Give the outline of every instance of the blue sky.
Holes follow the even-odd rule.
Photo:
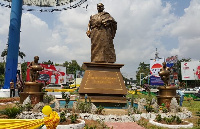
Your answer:
[[[141,62],[149,63],[149,59],[154,59],[156,47],[158,50],[159,56],[164,58],[175,55],[178,55],[179,59],[191,57],[194,60],[199,60],[200,36],[200,26],[199,22],[200,16],[200,0],[122,0],[89,0],[79,8],[58,12],[49,13],[31,12],[23,11],[22,17],[20,49],[26,54],[25,61],[32,61],[34,56],[37,55],[40,57],[40,62],[50,60],[56,63],[63,63],[66,61],[77,60],[80,66],[84,62],[90,62],[90,47],[91,43],[89,38],[85,34],[90,15],[97,13],[96,4],[100,2],[104,3],[105,9],[108,12],[114,17],[118,24],[118,29],[114,41],[115,48],[117,59],[116,63],[125,64],[121,71],[124,76],[135,78],[136,71],[139,64]],[[2,52],[6,45],[8,34],[10,12],[10,8],[0,7],[0,52]],[[84,7],[88,4],[87,11]],[[19,63],[23,60],[19,59]]]
[[[166,3],[170,3],[172,6],[173,10],[172,11],[175,15],[180,16],[182,16],[184,13],[184,9],[188,7],[189,7],[190,3],[190,0],[162,0],[163,5],[164,5],[165,7]]]

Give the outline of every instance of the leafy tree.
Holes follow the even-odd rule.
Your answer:
[[[138,69],[136,72],[136,79],[138,84],[140,84],[140,73],[145,73],[141,75],[144,77],[145,77],[149,75],[150,69],[150,65],[148,64],[143,63],[145,62],[140,62]],[[145,80],[144,78],[143,83],[147,83],[148,80]]]
[[[58,64],[56,63],[53,65],[58,66],[63,66],[63,64]]]
[[[7,56],[8,52],[7,51],[8,49],[7,48],[3,50],[1,54],[1,57],[3,57]],[[18,56],[23,59],[26,55],[25,54],[23,51],[22,53],[19,49]],[[19,48],[20,50],[20,47]]]
[[[0,84],[3,84],[4,83],[4,79],[5,75],[4,76],[5,67],[4,69],[5,63],[6,62],[0,62]]]
[[[66,67],[66,73],[68,73],[69,74],[67,70],[68,70],[68,67],[69,63],[70,62],[66,61],[63,63],[63,67]]]
[[[83,71],[83,70],[79,65],[76,60],[71,60],[71,62],[65,61],[63,64],[64,67],[66,67],[66,73],[69,74],[75,74],[77,70]]]
[[[27,70],[27,62],[25,62],[21,64],[21,68],[22,78],[23,81],[26,81],[26,78],[27,74],[26,76]]]
[[[2,50],[1,57],[5,57],[7,54],[7,48],[6,50],[5,48],[3,52]]]
[[[3,74],[4,74],[4,73],[5,67],[4,69],[5,63],[4,62],[0,62],[0,75]]]
[[[25,56],[26,56],[24,52],[19,51],[19,55],[22,60]]]

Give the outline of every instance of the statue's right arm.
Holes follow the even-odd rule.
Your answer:
[[[91,27],[89,22],[87,32],[86,33],[89,38],[90,38],[90,34],[91,32],[90,33]]]
[[[30,62],[30,63],[27,67],[27,69],[30,69],[32,65],[32,62]]]

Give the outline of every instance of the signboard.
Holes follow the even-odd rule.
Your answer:
[[[66,74],[67,83],[68,82],[70,82],[74,80],[74,74]]]
[[[199,80],[200,78],[200,62],[198,61],[193,61],[189,62],[181,62],[181,68],[182,80]]]
[[[173,56],[166,58],[166,63],[167,67],[169,67],[172,73],[171,72],[170,79],[170,85],[178,85],[178,76],[177,69],[178,69],[176,65],[174,64],[176,64],[178,60],[178,56],[176,55],[177,56]]]
[[[150,79],[150,85],[164,85],[164,83],[161,79],[158,73],[162,67],[162,63],[164,62],[164,59],[161,58],[161,59],[150,60],[150,76],[151,74]]]
[[[83,78],[84,72],[85,71],[76,71],[76,78]]]
[[[176,64],[178,60],[178,56],[176,55],[177,56],[173,56],[166,58],[166,61],[167,67],[171,67],[170,68],[174,66],[175,62]]]
[[[38,81],[44,82],[44,81],[48,84],[65,84],[66,82],[66,67],[61,66],[57,66],[44,64],[39,64],[45,69],[42,71],[40,71],[40,77],[39,75]],[[27,69],[27,76],[26,81],[30,81],[30,69]],[[27,64],[28,66],[30,62],[27,62]]]

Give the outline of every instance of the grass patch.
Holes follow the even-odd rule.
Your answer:
[[[190,102],[188,101],[183,101],[183,107],[187,107],[188,110],[192,112],[192,113],[196,115],[196,112],[200,111],[200,101],[196,101],[192,100]]]

